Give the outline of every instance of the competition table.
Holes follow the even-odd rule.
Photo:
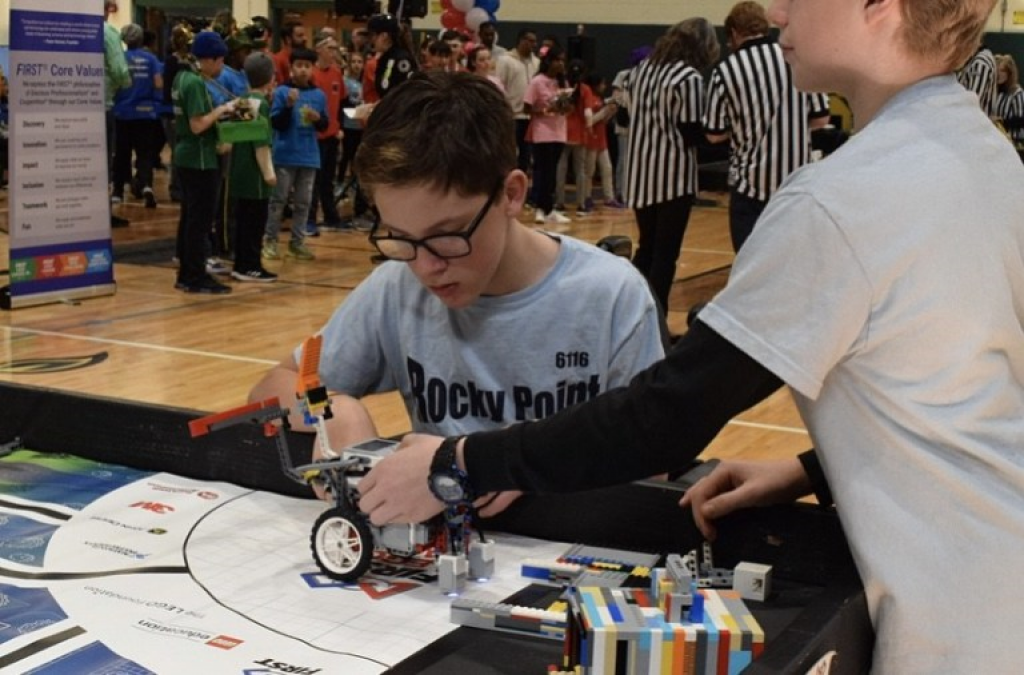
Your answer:
[[[873,639],[864,596],[836,515],[832,511],[805,504],[744,512],[722,521],[714,548],[715,566],[729,568],[744,560],[773,565],[773,597],[764,603],[748,603],[766,632],[766,651],[745,673],[805,673],[827,652],[837,652],[831,673],[863,673],[869,669]],[[248,488],[308,499],[307,489],[287,479],[281,472],[276,452],[267,452],[268,441],[256,426],[242,425],[197,439],[189,437],[187,423],[201,412],[71,394],[66,392],[0,383],[0,444],[18,438],[27,447],[43,452],[65,453],[142,470],[166,472],[197,479],[228,482]],[[500,516],[483,522],[484,531],[506,532],[535,538],[663,554],[687,552],[702,542],[689,514],[677,506],[680,496],[708,465],[701,465],[675,483],[644,481],[591,492],[523,498]],[[560,664],[561,645],[553,641],[491,631],[459,627],[386,671],[398,675],[418,673],[543,673],[550,664]],[[288,442],[297,463],[310,456],[311,437],[292,433]]]

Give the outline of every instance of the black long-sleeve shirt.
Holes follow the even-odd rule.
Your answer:
[[[469,479],[478,494],[494,490],[521,489],[532,492],[569,492],[617,484],[680,468],[694,459],[732,417],[761,401],[783,385],[780,379],[698,319],[667,355],[665,359],[637,375],[628,387],[617,389],[548,418],[499,430],[470,435],[465,442],[465,461]]]

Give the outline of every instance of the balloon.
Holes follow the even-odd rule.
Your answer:
[[[489,15],[493,16],[498,10],[500,6],[500,0],[476,0],[476,7],[485,10]]]
[[[443,27],[449,30],[454,30],[464,27],[466,18],[463,13],[454,9],[446,9],[442,14],[440,20]]]
[[[455,9],[461,12],[466,13],[474,8],[474,0],[452,0],[452,4]]]
[[[481,24],[490,20],[490,16],[487,11],[478,7],[474,7],[465,14],[465,25],[473,31],[477,31]]]
[[[453,9],[452,0],[441,0],[441,6],[443,10],[446,10]]]

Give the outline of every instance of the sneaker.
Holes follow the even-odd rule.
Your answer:
[[[216,275],[229,275],[231,271],[222,261],[215,257],[211,257],[206,260],[206,270],[207,274]]]
[[[243,271],[236,270],[232,271],[231,276],[238,281],[249,282],[268,283],[276,281],[278,277],[276,274],[271,273],[264,269],[260,268],[255,270]]]
[[[320,231],[333,232],[348,232],[354,230],[354,227],[349,222],[341,221],[337,221],[335,222],[326,222],[318,223],[317,227]]]
[[[606,207],[616,209],[623,209],[627,207],[623,202],[618,199],[613,198],[611,199],[605,200],[604,205]]]
[[[544,217],[544,222],[550,224],[567,224],[572,222],[570,218],[567,217],[556,209],[554,209]]]
[[[583,218],[588,217],[591,213],[590,209],[582,208],[578,208],[575,214],[577,218]]]
[[[584,200],[583,209],[588,212],[594,210],[594,202],[592,198],[588,197]]]
[[[270,239],[265,239],[261,251],[261,258],[268,260],[280,260],[281,257],[278,246],[278,242]]]
[[[293,241],[289,243],[287,255],[302,261],[310,261],[315,259],[315,255],[309,249],[304,242],[297,242]]]
[[[231,287],[220,283],[211,277],[206,277],[200,281],[192,284],[186,284],[179,282],[175,284],[176,288],[186,293],[203,294],[227,294],[232,292]]]
[[[534,220],[536,224],[541,224],[545,223],[546,219],[545,213],[541,209],[537,208],[535,212],[535,216]]]
[[[307,222],[305,227],[303,231],[306,237],[319,237],[320,233],[315,222]]]
[[[358,216],[354,216],[349,222],[354,229],[361,232],[370,231],[373,227],[373,220],[365,215],[360,215]]]
[[[110,220],[112,228],[122,228],[130,226],[130,221],[128,219],[114,215],[111,215]]]
[[[157,203],[153,189],[148,187],[143,190],[143,198],[145,203],[145,207],[151,209],[156,209]]]
[[[115,205],[123,203],[124,199],[122,194],[115,194],[117,193],[111,195],[110,200],[111,204]]]

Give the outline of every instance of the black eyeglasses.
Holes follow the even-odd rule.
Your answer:
[[[390,234],[378,236],[377,231],[380,226],[380,215],[373,206],[374,224],[368,239],[385,259],[408,262],[416,259],[419,247],[423,247],[436,257],[444,259],[452,259],[468,256],[472,251],[471,238],[496,200],[504,185],[504,178],[498,183],[482,207],[464,231],[456,233],[444,233],[418,239]]]

